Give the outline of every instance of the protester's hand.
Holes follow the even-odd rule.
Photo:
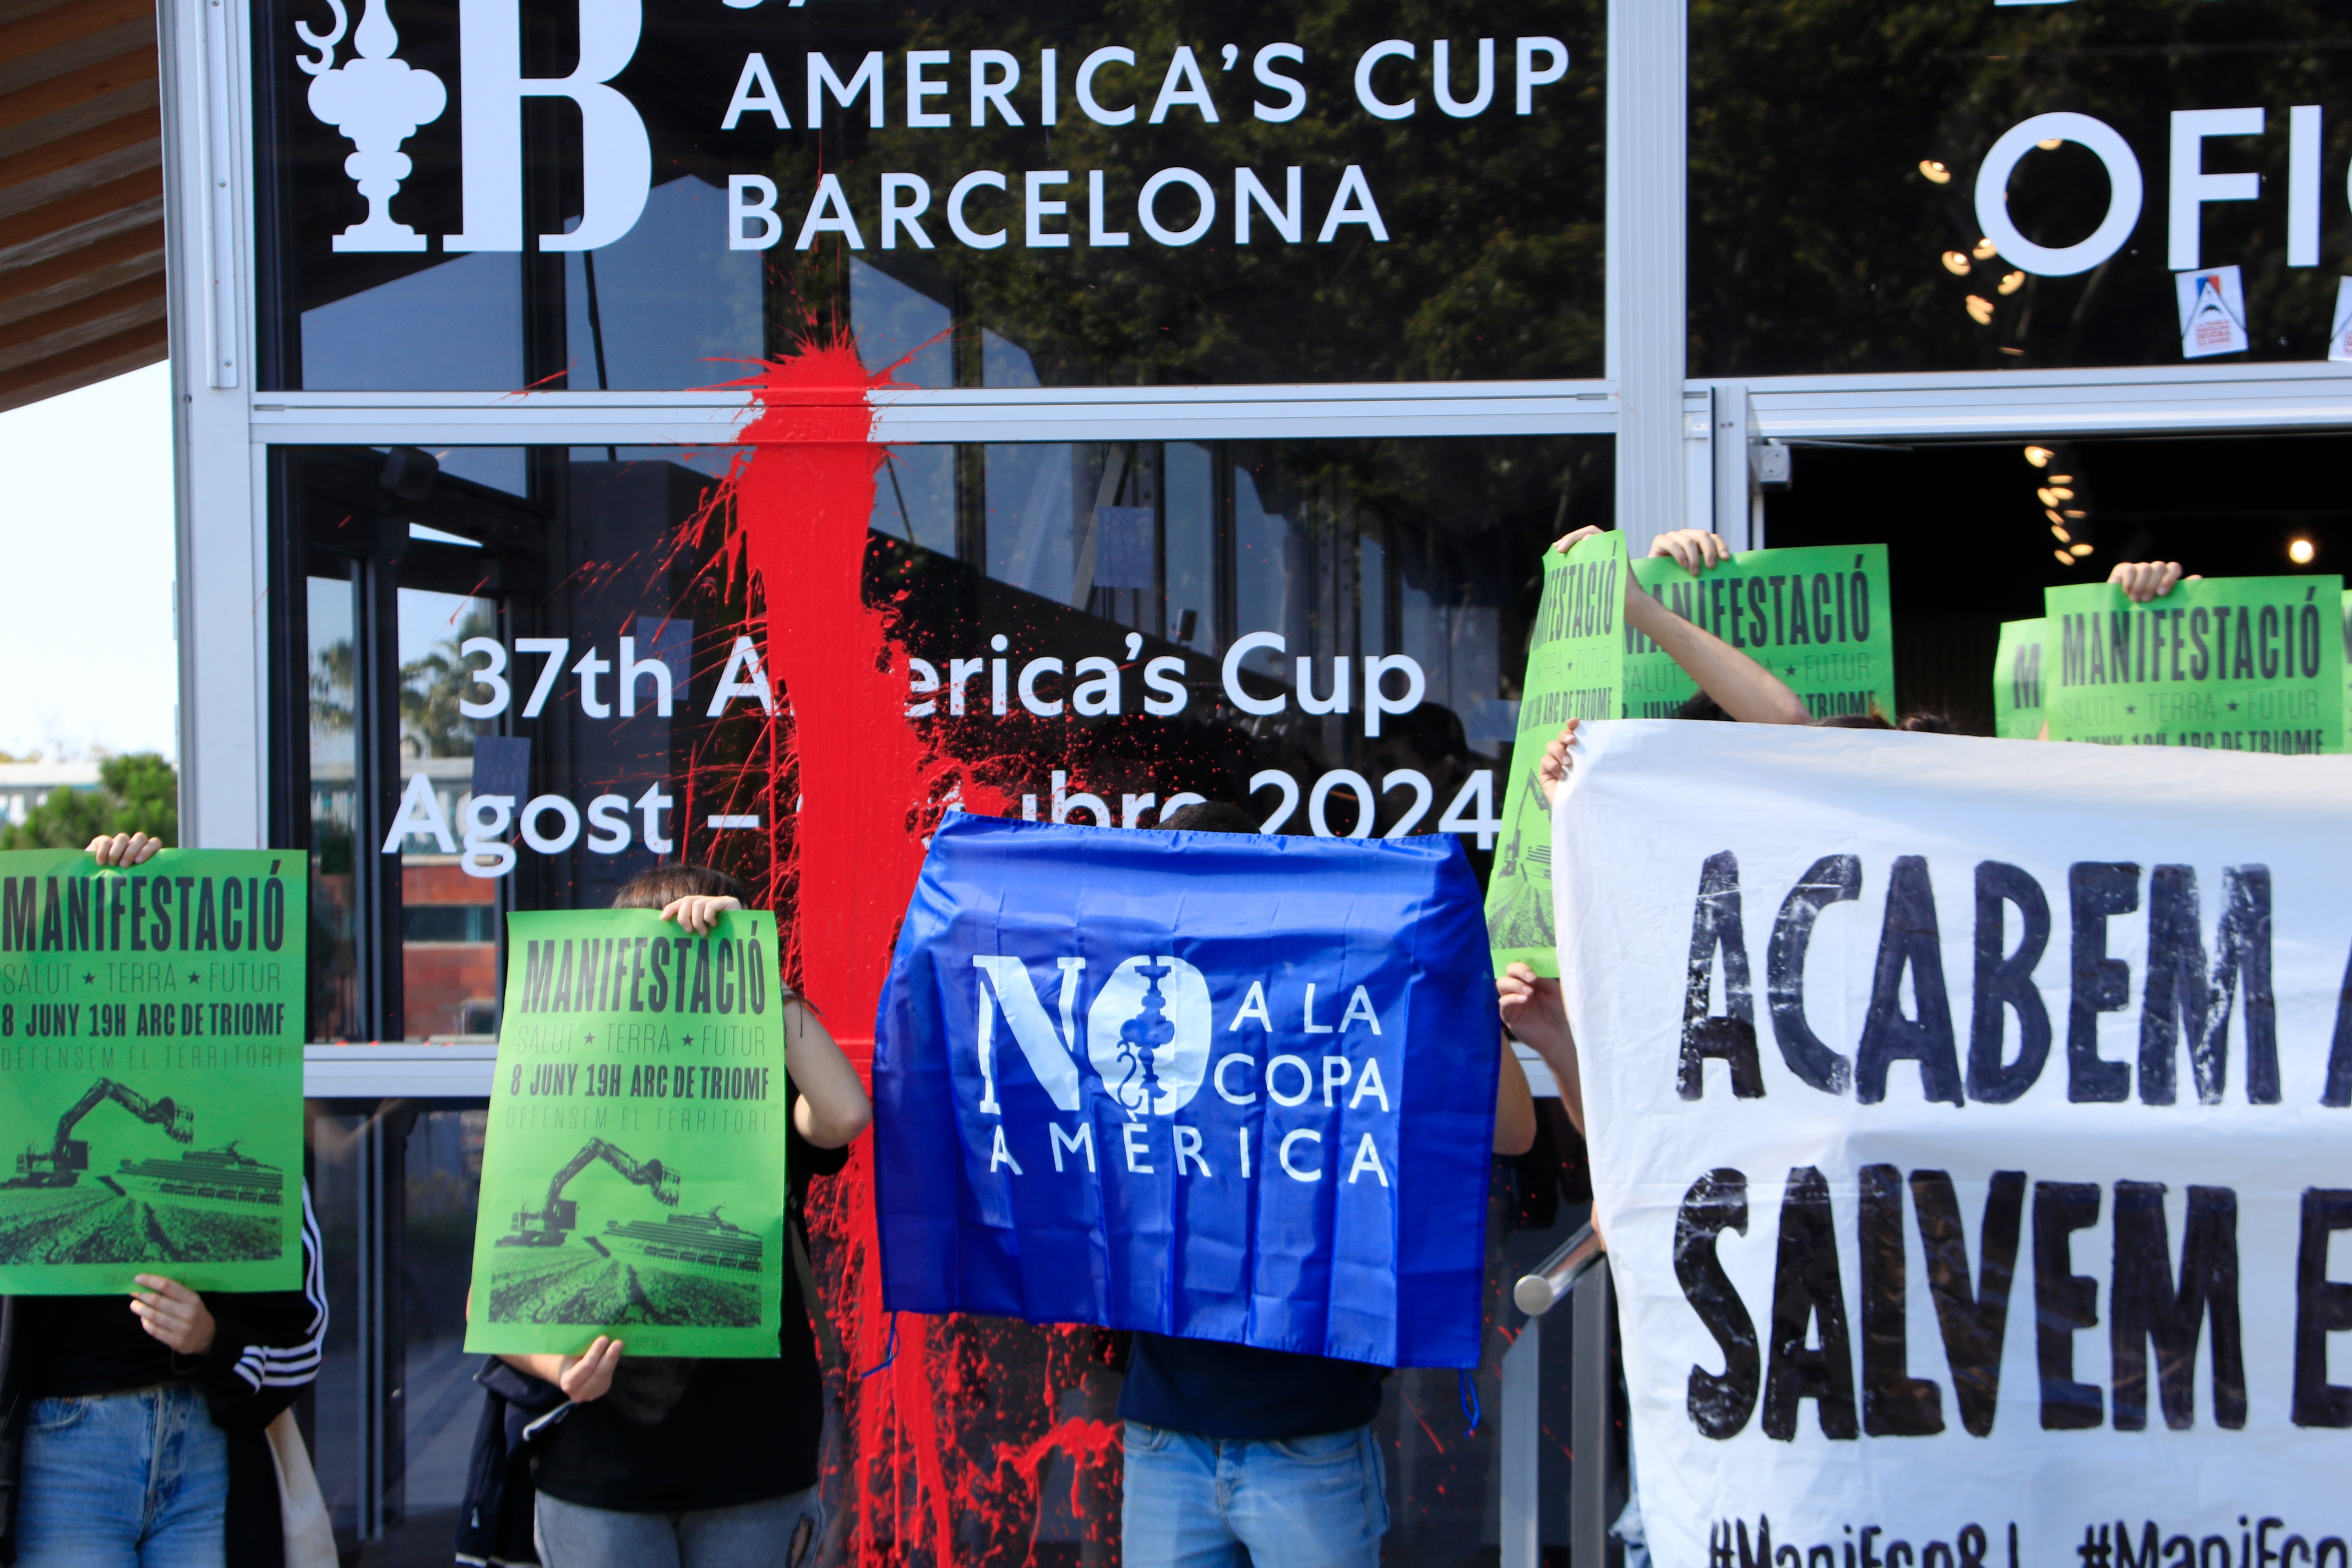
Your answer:
[[[738,899],[725,895],[689,895],[672,901],[661,910],[659,919],[676,921],[688,934],[705,935],[714,929],[719,915],[743,907]]]
[[[1558,736],[1549,743],[1538,769],[1538,779],[1548,807],[1554,803],[1558,790],[1564,783],[1573,764],[1570,750],[1576,742],[1580,720],[1570,718]]]
[[[1552,1072],[1555,1088],[1572,1125],[1581,1133],[1584,1124],[1580,1063],[1559,980],[1538,977],[1528,965],[1514,962],[1496,982],[1503,1021],[1514,1036],[1534,1049]]]
[[[161,840],[142,831],[127,834],[100,835],[87,847],[100,867],[137,866],[151,858],[164,847]]]
[[[210,1348],[215,1336],[215,1321],[198,1293],[169,1279],[156,1275],[142,1274],[134,1276],[139,1288],[131,1291],[131,1311],[138,1315],[146,1332],[181,1355],[199,1356]]]
[[[498,1358],[520,1371],[555,1386],[574,1403],[586,1404],[602,1397],[609,1391],[624,1342],[599,1335],[581,1356],[568,1356],[549,1352],[501,1353]],[[471,1293],[467,1299],[467,1314],[470,1319]]]
[[[1553,552],[1566,553],[1586,540],[1599,535],[1605,531],[1596,526],[1588,525],[1580,528],[1554,542],[1551,549]]]
[[[2201,581],[2201,576],[2195,574],[2184,576],[2179,563],[2172,562],[2149,562],[2146,563],[2119,563],[2111,571],[2108,582],[2123,590],[2134,603],[2146,604],[2167,595],[2178,583]]]
[[[599,1335],[582,1356],[562,1358],[557,1374],[552,1380],[574,1404],[588,1404],[609,1393],[625,1342]]]
[[[1526,963],[1512,963],[1496,982],[1502,1021],[1515,1037],[1541,1050],[1555,1046],[1568,1047],[1569,1031],[1559,980],[1538,976]]]
[[[1651,558],[1672,558],[1685,570],[1695,575],[1701,574],[1707,567],[1729,561],[1732,552],[1720,537],[1713,532],[1694,529],[1679,529],[1666,531],[1654,540],[1648,553]]]

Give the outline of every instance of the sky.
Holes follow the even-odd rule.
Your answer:
[[[171,626],[175,538],[168,366],[162,363],[0,415],[0,530],[9,592],[0,634],[0,752],[50,757],[150,750],[175,757],[176,658]]]

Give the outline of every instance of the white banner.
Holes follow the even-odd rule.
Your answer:
[[[2352,1507],[2352,757],[2284,758],[1843,731],[1629,721],[1589,724],[1554,824],[1562,984],[1581,1055],[1597,1202],[1619,1292],[1642,1511],[1662,1568],[2346,1568]]]

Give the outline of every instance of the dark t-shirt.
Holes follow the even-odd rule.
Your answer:
[[[623,1356],[605,1396],[571,1410],[539,1440],[533,1475],[537,1488],[566,1501],[622,1512],[668,1512],[730,1507],[783,1496],[815,1484],[823,1416],[823,1377],[796,1271],[788,1260],[783,1272],[780,1357],[775,1361]],[[794,1197],[803,1195],[809,1177],[836,1173],[846,1162],[847,1150],[820,1150],[789,1131],[787,1168]]]
[[[1387,1369],[1379,1365],[1228,1343],[1137,1332],[1118,1407],[1123,1418],[1200,1436],[1263,1441],[1351,1430],[1370,1423],[1378,1412]]]
[[[106,1295],[19,1298],[24,1336],[17,1352],[29,1373],[29,1394],[35,1398],[80,1397],[137,1390],[185,1380],[173,1367],[170,1348],[146,1332],[124,1292]]]

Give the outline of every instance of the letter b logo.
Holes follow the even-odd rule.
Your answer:
[[[464,145],[464,233],[444,237],[448,251],[522,249],[521,100],[532,96],[566,96],[578,104],[583,119],[583,214],[572,233],[539,236],[540,249],[550,251],[588,250],[608,245],[631,230],[648,199],[651,176],[650,143],[642,118],[624,96],[606,83],[631,61],[643,27],[640,0],[579,0],[580,61],[571,75],[558,79],[524,78],[520,73],[520,0],[464,0],[460,27]]]
[[[579,61],[570,75],[560,78],[522,77],[520,0],[461,0],[459,25],[463,150],[463,230],[442,237],[446,252],[522,250],[521,104],[527,97],[568,97],[581,112],[583,208],[573,231],[539,236],[542,251],[590,250],[611,244],[629,233],[644,210],[651,184],[650,143],[643,119],[625,97],[608,84],[634,58],[643,28],[642,0],[578,0]],[[443,112],[446,94],[436,74],[412,69],[395,58],[398,37],[383,0],[367,0],[367,14],[352,38],[358,56],[338,67],[334,55],[344,36],[340,5],[334,30],[321,36],[298,22],[297,35],[319,54],[298,61],[315,79],[308,100],[315,116],[341,131],[357,148],[344,167],[370,205],[368,217],[334,237],[336,251],[423,251],[427,238],[390,216],[389,205],[414,168],[400,144]]]

